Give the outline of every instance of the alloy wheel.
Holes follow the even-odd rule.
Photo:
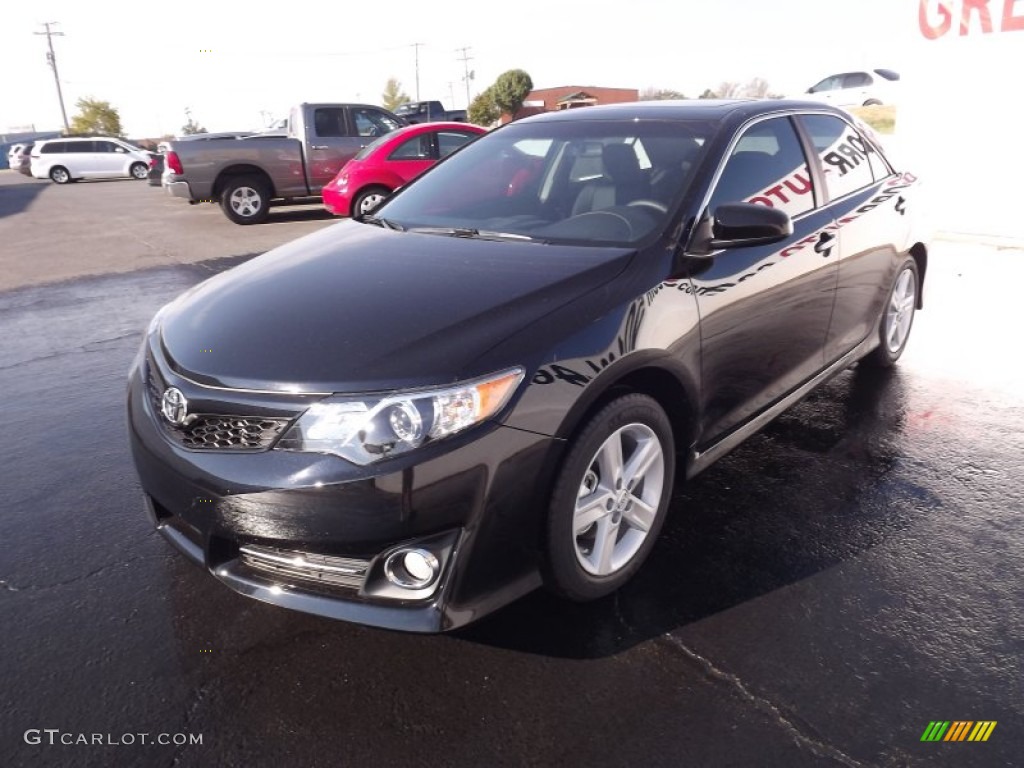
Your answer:
[[[588,574],[607,577],[625,567],[642,546],[655,520],[665,480],[665,459],[658,435],[646,424],[634,423],[620,428],[605,440],[592,459],[579,487],[573,518],[573,532],[577,562]]]
[[[251,217],[257,214],[260,210],[262,206],[262,199],[258,191],[251,187],[243,186],[235,189],[232,193],[230,199],[230,204],[232,208],[239,216],[246,217]]]
[[[891,353],[896,353],[903,347],[909,335],[916,303],[916,282],[913,274],[909,269],[905,269],[900,275],[893,289],[886,315],[885,338],[887,347]]]

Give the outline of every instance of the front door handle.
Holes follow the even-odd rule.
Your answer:
[[[828,257],[835,243],[836,237],[835,235],[824,231],[820,236],[814,247],[815,252],[820,254],[824,257]]]

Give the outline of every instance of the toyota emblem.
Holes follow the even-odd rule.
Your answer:
[[[166,420],[173,425],[180,426],[184,424],[186,419],[187,413],[188,403],[181,391],[176,388],[172,387],[165,390],[161,399],[161,411]]]

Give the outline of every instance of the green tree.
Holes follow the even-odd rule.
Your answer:
[[[467,111],[467,117],[470,122],[482,126],[490,126],[499,120],[501,112],[494,102],[492,89],[488,88],[476,96],[471,103]]]
[[[383,107],[389,110],[393,110],[399,105],[412,100],[402,89],[401,83],[396,78],[392,77],[387,80],[384,91],[381,96],[381,102]]]
[[[181,131],[182,135],[190,135],[203,134],[208,132],[206,128],[197,123],[190,115],[188,121],[182,128]]]
[[[80,112],[72,118],[71,127],[71,134],[95,134],[116,137],[123,137],[123,131],[118,110],[110,105],[109,101],[102,101],[91,98],[81,98],[75,103]]]
[[[533,83],[528,73],[520,69],[511,69],[500,75],[490,89],[495,106],[503,113],[509,114],[513,118],[523,104],[527,96],[533,89]]]
[[[658,89],[650,87],[642,91],[639,96],[641,101],[662,100],[682,100],[687,98],[684,94],[678,91],[670,89]]]

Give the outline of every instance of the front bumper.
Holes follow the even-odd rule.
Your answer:
[[[158,361],[142,359],[132,368],[128,393],[128,417],[132,453],[153,522],[164,537],[234,591],[269,603],[323,616],[405,631],[439,632],[465,624],[539,586],[539,554],[549,469],[557,463],[558,441],[499,425],[484,425],[423,452],[360,468],[334,456],[271,450],[191,450],[176,442],[159,420],[146,385],[146,365],[157,365],[163,384],[180,388],[191,402],[202,403],[204,397],[232,395],[221,389],[214,393],[176,374]],[[401,592],[387,592],[383,569],[389,554],[402,545],[421,546],[439,555],[440,573],[432,588],[405,599]],[[305,554],[309,560],[365,564],[355,584],[337,585],[254,566],[244,549]]]

